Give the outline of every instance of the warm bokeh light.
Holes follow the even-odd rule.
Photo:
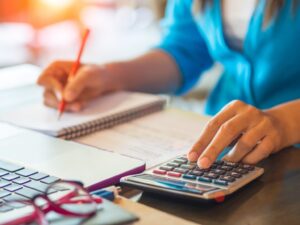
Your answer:
[[[59,8],[59,7],[63,8],[68,7],[75,1],[73,0],[40,0],[42,3],[51,7],[55,7]]]

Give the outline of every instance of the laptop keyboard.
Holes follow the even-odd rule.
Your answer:
[[[44,194],[49,185],[56,182],[60,180],[59,178],[46,174],[19,166],[18,165],[6,162],[0,160],[0,213],[6,212],[15,209],[19,208],[26,205],[20,204],[4,204],[8,201],[29,200],[35,196],[39,194]],[[53,188],[50,193],[57,192]]]

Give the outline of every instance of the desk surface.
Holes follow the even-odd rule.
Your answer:
[[[272,156],[258,165],[265,168],[265,174],[260,178],[226,199],[224,203],[206,203],[182,201],[152,194],[144,193],[139,202],[144,204],[188,220],[206,225],[225,224],[236,225],[247,224],[257,224],[261,225],[268,224],[278,225],[287,224],[291,225],[296,224],[300,224],[300,149],[290,148]]]

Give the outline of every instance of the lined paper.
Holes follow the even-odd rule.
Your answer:
[[[130,122],[125,124],[119,125],[110,129],[98,132],[82,137],[76,139],[75,141],[110,151],[116,152],[120,154],[135,158],[140,159],[146,162],[147,168],[154,166],[171,158],[187,152],[195,142],[199,136],[209,117],[200,116],[175,110],[166,110],[161,112],[155,113],[139,119]]]

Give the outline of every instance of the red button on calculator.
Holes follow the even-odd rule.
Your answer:
[[[176,178],[181,177],[181,174],[176,172],[175,172],[168,172],[167,175],[173,177],[178,177]]]
[[[154,174],[162,175],[166,175],[167,172],[163,170],[156,169],[154,170],[153,171]]]

